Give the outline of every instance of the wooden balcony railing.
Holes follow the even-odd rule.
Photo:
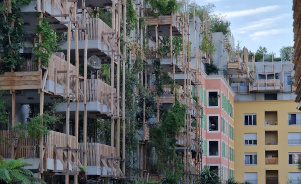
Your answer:
[[[278,158],[265,158],[265,164],[268,165],[278,165]]]
[[[0,142],[0,155],[4,158],[11,158],[12,150],[12,145],[14,149],[14,158],[39,158],[39,140],[30,138],[27,134],[24,138],[21,134],[14,133],[8,130],[0,130],[0,136],[2,140]],[[54,154],[63,156],[64,149],[56,149],[56,147],[67,147],[67,135],[63,133],[53,131],[49,131],[49,133],[44,136],[45,156],[43,157],[54,159]],[[77,141],[75,136],[69,135],[69,147],[76,148],[76,143]]]
[[[257,90],[281,90],[283,87],[280,81],[280,79],[258,79],[254,81],[250,86],[250,91]],[[263,89],[258,89],[261,87]]]
[[[189,132],[188,135],[189,134],[188,136],[190,136],[190,143],[187,142],[187,138],[187,134],[183,132],[184,131],[179,131],[181,132],[178,132],[176,136],[177,140],[177,145],[182,146],[180,147],[184,147],[188,144],[190,144],[190,148],[193,150],[196,150],[196,134],[193,132]]]
[[[106,175],[115,176],[122,174],[120,169],[117,173],[118,165],[117,167],[118,162],[116,161],[120,159],[120,158],[117,154],[117,149],[118,148],[99,143],[87,143],[87,150],[86,154],[87,158],[87,166],[98,166],[102,168],[107,168],[99,170],[101,171],[100,175],[104,176]],[[79,159],[82,164],[84,160],[84,156],[82,151],[79,155]],[[83,143],[79,143],[79,149],[84,151],[84,147]]]
[[[107,113],[110,113],[112,108],[116,114],[117,110],[117,104],[116,89],[107,84],[100,79],[88,79],[87,82],[87,92],[86,90],[87,96],[87,101],[90,102],[97,101],[107,106]],[[80,90],[83,91],[84,91],[84,81],[80,81]],[[113,103],[113,107],[111,107],[111,91],[113,91]]]
[[[113,29],[111,28],[104,22],[101,19],[97,18],[90,18],[85,21],[82,21],[85,23],[82,26],[87,28],[88,38],[88,40],[98,40],[101,42],[105,43],[108,48],[108,50],[112,50],[114,42],[113,44],[111,37],[112,39],[112,34],[114,34],[115,33]],[[85,40],[85,36],[84,33],[80,33],[82,34],[79,34],[79,40]],[[72,36],[72,40],[75,40],[75,33],[73,33]]]

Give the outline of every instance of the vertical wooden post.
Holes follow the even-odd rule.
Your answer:
[[[121,55],[120,44],[120,39],[119,39],[118,40],[117,44],[118,50],[117,48],[118,53],[117,62],[117,79],[116,83],[117,87],[117,92],[116,96],[117,100],[117,132],[116,141],[117,153],[117,157],[120,158],[120,59]],[[118,1],[118,20],[117,18],[118,26],[117,24],[118,38],[122,37],[121,36],[120,30],[120,26],[121,20],[120,21],[121,15],[121,1]],[[120,159],[118,159],[117,162],[117,176],[120,176]]]
[[[115,97],[113,92],[114,90],[114,74],[115,56],[115,51],[112,51],[111,62],[111,107],[110,111],[111,115],[111,146],[113,147],[115,146],[114,141],[114,112],[114,99]],[[112,44],[115,44],[115,34],[116,32],[115,27],[116,23],[115,18],[115,1],[112,1],[112,29],[114,30],[114,34],[112,36]],[[114,46],[113,49],[115,48]]]
[[[123,140],[122,161],[123,159],[122,166],[122,170],[124,175],[126,174],[125,171],[125,127],[126,129],[125,120],[125,71],[126,53],[126,44],[124,44],[123,49],[123,78],[122,100],[122,111],[123,129]],[[123,0],[123,19],[124,19],[123,23],[123,27],[126,27],[126,0]],[[123,29],[123,40],[125,43],[126,39],[126,29]]]
[[[86,30],[85,33],[85,40],[84,57],[84,113],[83,130],[83,140],[84,150],[83,155],[84,161],[83,165],[86,166],[87,166],[87,152],[86,154],[87,148],[87,61],[88,53],[87,55],[88,41],[88,34]],[[88,27],[88,25],[85,26]]]
[[[78,29],[79,25],[77,23],[75,30],[75,57],[76,73],[76,77],[75,92],[76,104],[75,121],[75,129],[76,145],[76,149],[78,149],[78,141],[79,131],[78,133],[79,125],[79,100],[78,96],[79,90],[79,58],[78,41],[78,35],[79,37]],[[78,175],[76,172],[74,175],[74,183],[77,184],[78,182]],[[77,150],[75,154],[76,156],[75,161],[75,165],[78,166],[78,152]]]
[[[69,147],[69,142],[70,118],[70,100],[69,96],[70,78],[70,51],[71,33],[71,22],[69,22],[68,25],[67,43],[67,70],[66,87],[66,96],[67,100],[66,105],[66,138],[67,148]],[[69,149],[67,149],[67,158],[66,161],[67,165],[67,169],[65,175],[65,183],[69,183]]]
[[[16,111],[15,104],[15,90],[12,90],[11,95],[12,93],[12,123],[11,127],[13,128],[15,125],[15,109]],[[14,151],[15,145],[14,140],[12,140],[13,144],[11,149],[11,158],[13,159],[15,158],[14,154],[15,155]]]

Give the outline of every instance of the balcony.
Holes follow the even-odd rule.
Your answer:
[[[21,135],[15,134],[7,130],[0,130],[0,136],[4,141],[0,141],[0,155],[4,158],[12,158],[12,148],[14,151],[14,158],[24,158],[24,161],[33,165],[27,168],[36,170],[39,169],[40,157],[40,148],[38,139],[33,139],[27,136],[23,137]],[[44,136],[44,158],[47,164],[44,164],[44,170],[51,170],[54,172],[61,172],[67,169],[67,159],[65,155],[67,154],[67,147],[69,146],[71,148],[71,154],[75,154],[76,144],[77,141],[75,136],[69,135],[69,145],[67,143],[67,135],[63,133],[53,131],[49,131],[49,134]],[[77,167],[75,164],[75,158],[69,158],[69,171],[77,171]]]
[[[95,55],[101,59],[102,59],[102,63],[109,63],[111,60],[112,51],[116,46],[116,42],[113,43],[112,35],[115,34],[114,30],[111,28],[104,22],[100,19],[96,18],[90,18],[85,21],[86,25],[80,25],[80,27],[87,27],[88,41],[88,46],[87,57],[89,58],[93,55]],[[85,35],[83,34],[79,34],[78,39],[78,43],[79,53],[80,55],[84,55],[85,42]],[[71,60],[75,60],[75,32],[72,32],[70,45],[71,53]],[[61,48],[65,53],[66,55],[67,49],[67,41],[66,41],[61,44]],[[83,58],[80,58],[80,62],[83,62]]]
[[[267,126],[274,125],[278,125],[278,122],[277,111],[265,111],[265,125]]]
[[[182,148],[187,146],[185,145],[190,145],[190,149],[194,151],[196,150],[196,134],[193,132],[189,132],[190,135],[187,135],[182,129],[181,131],[177,133],[176,137],[177,141],[177,150],[182,150],[186,148]],[[190,140],[189,144],[187,141],[187,136],[191,136],[190,137],[188,141]]]
[[[158,36],[169,36],[170,34],[170,26],[172,26],[172,35],[175,36],[180,36],[182,33],[182,26],[181,18],[180,14],[162,15],[161,15],[157,17],[152,16],[153,14],[152,10],[151,9],[147,9],[146,8],[145,15],[146,13],[145,20],[146,25],[149,25],[148,31],[149,31],[150,36],[154,37],[156,36],[155,27],[156,26],[158,25]]]
[[[117,148],[103,144],[97,143],[87,143],[87,175],[93,175],[105,177],[118,177],[123,176],[123,174],[118,165],[118,160],[120,160],[120,158],[117,154]],[[84,160],[82,151],[79,155],[79,159],[83,164]],[[79,143],[79,148],[84,151],[84,147],[83,143]]]
[[[273,91],[281,91],[283,87],[280,81],[280,79],[256,79],[250,86],[250,91],[254,92],[258,92]]]
[[[234,57],[230,59],[229,60],[227,66],[228,70],[227,72],[230,76],[230,78],[232,74],[233,78],[234,78],[240,75],[249,74],[248,63],[244,61],[238,56],[237,56],[235,57]],[[247,76],[248,75],[244,76],[247,77]]]
[[[1,90],[18,90],[37,89],[41,89],[47,92],[50,92],[56,95],[66,96],[66,89],[67,69],[68,63],[62,57],[61,53],[55,53],[50,57],[48,65],[44,71],[39,71],[38,63],[33,61],[30,59],[23,63],[21,71],[15,72],[7,72],[0,75],[0,86]],[[76,67],[70,63],[70,76],[76,76]],[[33,101],[29,101],[28,103],[33,103]],[[71,84],[69,85],[70,89],[71,89]],[[25,104],[28,101],[24,101]]]
[[[278,151],[265,151],[265,156],[266,154],[265,159],[265,164],[268,165],[278,165]]]
[[[265,145],[278,145],[278,135],[277,131],[266,131],[265,134]]]

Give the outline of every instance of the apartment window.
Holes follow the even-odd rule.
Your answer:
[[[288,133],[288,145],[301,145],[301,133]]]
[[[246,133],[248,134],[244,134],[244,144],[247,145],[257,145],[257,134],[255,133]]]
[[[209,156],[218,156],[219,154],[219,142],[217,141],[208,141],[209,143]]]
[[[264,100],[277,100],[277,94],[264,94]]]
[[[287,183],[292,184],[300,184],[301,182],[301,172],[289,172],[289,179]]]
[[[245,156],[245,165],[257,165],[257,153],[246,153]]]
[[[284,80],[285,85],[291,85],[291,77],[292,79],[291,75],[285,75]]]
[[[244,119],[244,125],[247,126],[256,126],[256,114],[245,114]]]
[[[289,153],[289,164],[292,165],[298,164],[298,162],[301,158],[301,153]]]
[[[219,129],[219,124],[218,119],[220,118],[217,116],[209,116],[209,131],[218,131]]]
[[[218,106],[218,92],[210,92],[208,93],[209,95],[209,106],[216,107],[214,106]]]
[[[210,167],[210,171],[219,171],[219,166],[208,166]]]
[[[288,114],[288,124],[291,125],[301,125],[301,113],[290,113],[292,114]]]
[[[257,184],[257,173],[253,172],[255,173],[248,172],[243,174],[245,175],[244,176],[245,180],[244,178],[245,183],[256,184]]]

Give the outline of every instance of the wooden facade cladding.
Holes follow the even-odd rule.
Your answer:
[[[1,90],[15,90],[34,89],[40,89],[42,80],[41,82],[42,75],[41,71],[31,71],[29,72],[7,72],[5,73],[0,75],[0,86]]]
[[[173,15],[161,15],[163,16],[153,17],[147,17],[146,20],[146,24],[151,25],[169,25],[176,26],[173,23]]]

